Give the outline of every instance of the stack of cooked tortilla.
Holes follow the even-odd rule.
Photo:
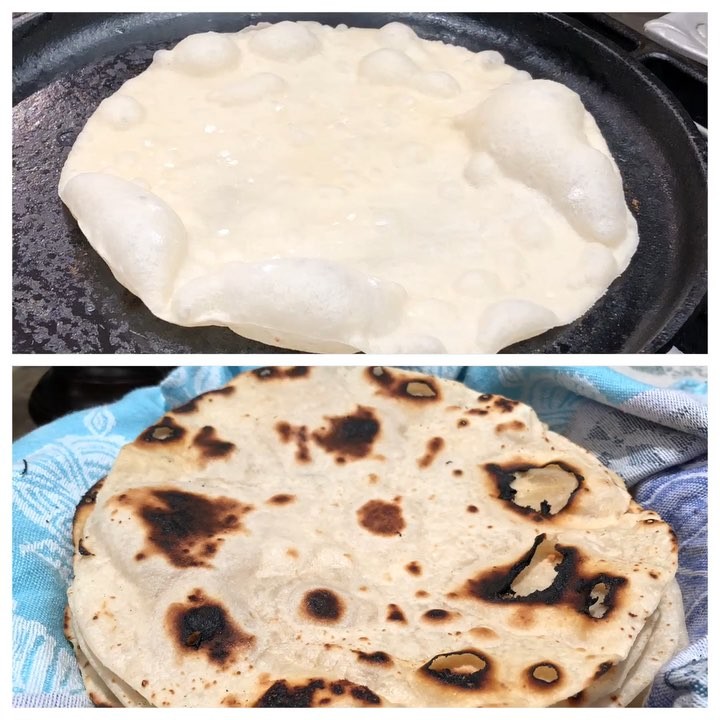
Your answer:
[[[66,629],[75,648],[87,688],[95,704],[108,706],[477,706],[626,705],[641,698],[660,666],[686,641],[681,597],[676,583],[677,545],[673,531],[657,514],[634,504],[621,479],[587,452],[546,428],[529,407],[503,397],[478,393],[458,383],[387,368],[314,368],[258,369],[169,413],[122,450],[111,473],[82,498],[74,522],[75,559]]]

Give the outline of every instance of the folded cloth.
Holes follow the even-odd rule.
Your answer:
[[[458,379],[478,391],[496,393],[528,403],[548,425],[599,456],[601,460],[624,477],[639,502],[658,511],[678,534],[680,562],[677,578],[683,594],[690,645],[669,662],[658,675],[646,704],[650,706],[707,706],[707,383],[693,368],[567,368],[427,367],[418,369],[443,377]],[[13,597],[13,705],[27,707],[90,706],[71,648],[63,636],[63,613],[72,572],[71,524],[76,504],[87,489],[109,471],[121,447],[164,414],[201,393],[221,386],[246,367],[188,367],[175,370],[158,387],[138,389],[116,403],[70,414],[19,439],[13,446],[12,573]]]

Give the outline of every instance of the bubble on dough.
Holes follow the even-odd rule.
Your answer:
[[[126,95],[115,94],[102,101],[98,108],[99,117],[114,128],[118,130],[125,130],[143,121],[146,115],[145,109],[141,103],[134,98]]]
[[[388,48],[384,48],[372,52],[361,59],[358,68],[360,76],[372,82],[385,85],[407,84],[418,71],[418,66],[406,55],[400,51]]]
[[[318,53],[320,49],[320,42],[305,24],[288,21],[283,21],[262,29],[252,36],[249,42],[249,47],[251,51],[264,58],[280,62],[297,62],[308,58]]]
[[[583,247],[577,268],[568,284],[571,289],[581,288],[589,285],[607,287],[618,274],[618,266],[612,253],[606,246],[596,243],[588,243]]]
[[[179,288],[173,300],[173,309],[183,324],[209,324],[238,325],[249,323],[319,339],[347,342],[356,346],[368,336],[385,334],[394,329],[400,321],[407,295],[403,287],[393,282],[380,279],[333,262],[312,258],[279,258],[265,261],[228,263],[217,271],[191,281]]]
[[[416,74],[412,79],[412,87],[426,95],[442,98],[449,98],[457,96],[461,91],[461,87],[455,78],[451,75],[442,71],[430,71]]]
[[[480,268],[466,271],[459,277],[455,286],[458,292],[469,297],[481,298],[496,295],[504,290],[500,278],[496,273]]]
[[[474,152],[471,156],[464,169],[464,177],[470,185],[477,188],[492,180],[497,171],[497,165],[491,156],[485,152]]]
[[[486,69],[490,69],[502,66],[505,64],[504,58],[499,52],[492,50],[486,50],[478,53],[476,57],[479,64]]]
[[[511,79],[511,82],[523,82],[528,80],[532,80],[532,76],[527,71],[521,70],[517,70],[519,71],[515,72]]]
[[[503,85],[492,91],[476,109],[462,118],[468,137],[475,148],[489,151],[506,174],[545,194],[576,230],[588,240],[616,246],[625,237],[627,226],[627,213],[621,179],[607,156],[590,145],[584,132],[585,109],[578,95],[564,85],[548,80],[530,80],[525,82]]]
[[[551,311],[545,307],[530,301],[516,298],[503,300],[486,307],[479,319],[476,343],[481,352],[495,353],[508,346],[523,339],[534,337],[559,324],[559,318]]]
[[[228,35],[214,32],[209,32],[191,35],[179,42],[172,51],[172,68],[185,74],[195,76],[209,76],[234,69],[238,65],[240,58],[240,52],[237,46]]]
[[[287,82],[275,73],[262,72],[225,86],[219,90],[209,93],[208,100],[215,102],[225,107],[238,106],[253,103],[268,97],[281,95],[287,88]]]
[[[403,50],[415,42],[418,38],[414,31],[408,26],[402,23],[396,22],[390,22],[378,30],[378,39],[380,44],[384,47],[399,50]]]
[[[118,281],[134,294],[141,297],[154,314],[162,316],[173,290],[174,280],[187,254],[187,240],[185,227],[173,209],[161,199],[128,181],[111,175],[98,173],[82,173],[70,179],[59,192],[63,201],[78,220],[81,228],[90,243],[111,268]]]

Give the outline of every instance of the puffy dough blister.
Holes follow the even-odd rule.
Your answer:
[[[309,22],[252,25],[235,34],[205,33],[184,38],[173,50],[159,50],[149,68],[100,104],[77,139],[60,177],[60,194],[86,236],[120,281],[158,317],[185,326],[220,325],[275,346],[311,351],[422,352],[492,352],[577,318],[598,300],[627,265],[637,245],[637,226],[625,203],[621,176],[596,124],[578,95],[565,86],[511,68],[496,51],[472,52],[464,48],[418,38],[408,26],[393,22],[378,30],[327,26]]]

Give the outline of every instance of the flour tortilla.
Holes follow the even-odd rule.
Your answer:
[[[107,479],[81,503],[76,520],[75,574],[68,600],[82,650],[111,689],[156,706],[350,705],[369,706],[547,706],[578,698],[609,674],[616,690],[627,679],[614,666],[635,667],[641,636],[671,586],[678,558],[674,532],[654,513],[635,505],[618,477],[587,452],[545,428],[530,408],[498,396],[480,395],[461,384],[397,370],[317,367],[257,369],[167,415],[122,451]],[[555,678],[538,679],[550,669]]]
[[[59,192],[89,241],[121,282],[160,318],[184,326],[220,325],[271,345],[316,352],[492,352],[580,317],[626,267],[639,241],[636,223],[625,204],[621,175],[598,128],[577,94],[559,83],[538,79],[505,64],[501,55],[420,39],[406,26],[393,22],[380,30],[325,26],[311,21],[249,27],[238,33],[192,35],[170,50],[159,50],[149,68],[101,103],[74,144],[60,177]]]

